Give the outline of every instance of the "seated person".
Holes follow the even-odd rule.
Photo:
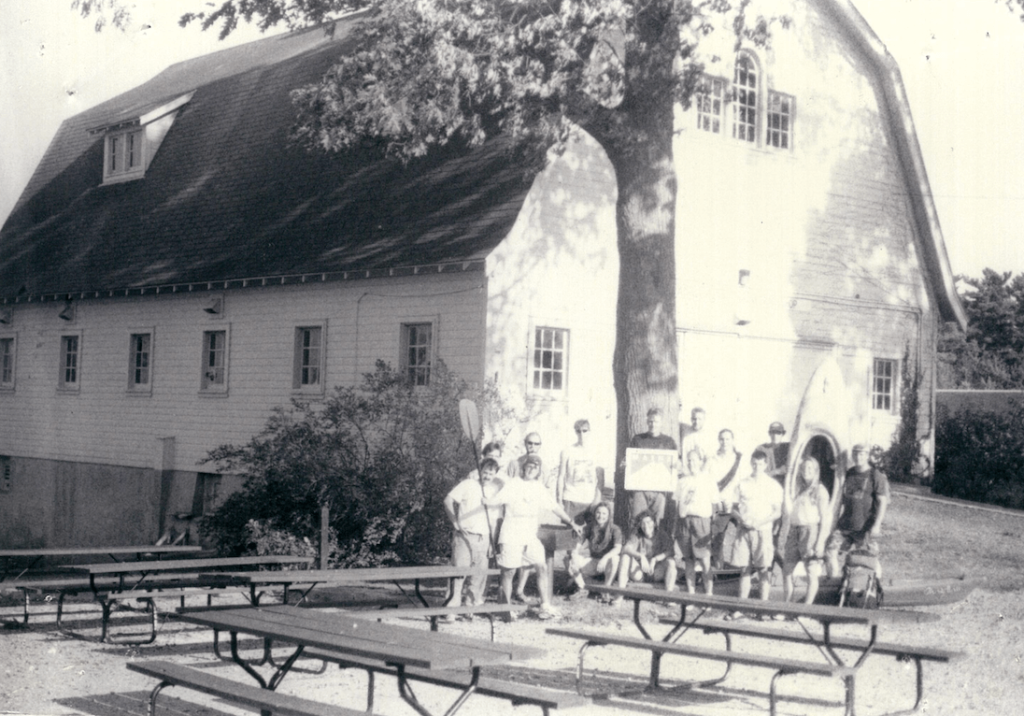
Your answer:
[[[794,499],[788,511],[789,530],[784,549],[783,572],[785,601],[792,601],[794,592],[794,570],[798,564],[803,563],[807,574],[807,590],[803,603],[813,604],[819,587],[819,579],[824,559],[825,541],[828,535],[825,528],[829,515],[829,493],[820,481],[820,467],[817,459],[808,457],[800,464],[800,491]]]
[[[703,571],[704,590],[706,594],[713,594],[713,575],[711,562],[712,540],[712,518],[721,498],[715,478],[704,470],[704,462],[699,451],[693,449],[687,456],[687,475],[679,479],[675,499],[679,518],[676,522],[674,537],[676,548],[684,563],[687,591],[693,594],[696,590],[696,562],[700,561]]]
[[[638,516],[635,532],[623,547],[619,566],[618,587],[625,587],[629,581],[642,582],[663,582],[667,591],[674,591],[677,573],[673,540],[663,531],[657,528],[654,516],[649,513],[645,513]],[[622,603],[622,596],[612,598],[611,605],[616,606]]]
[[[605,503],[600,503],[593,511],[593,519],[584,529],[582,538],[571,552],[566,555],[565,564],[568,573],[573,579],[576,589],[570,595],[570,599],[585,599],[587,595],[585,578],[603,575],[605,585],[613,585],[618,568],[623,539],[622,530],[616,525],[611,523],[611,507]]]

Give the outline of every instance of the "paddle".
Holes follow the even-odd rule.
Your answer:
[[[479,478],[482,497],[486,497],[477,447],[477,442],[480,436],[480,423],[477,408],[475,402],[464,397],[459,404],[460,418],[464,434],[470,442],[473,451],[477,472]],[[489,511],[485,505],[484,510],[488,525],[489,537],[493,554],[497,555],[497,548],[494,542],[493,530],[490,519]]]

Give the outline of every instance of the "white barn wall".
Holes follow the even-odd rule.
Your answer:
[[[603,152],[590,137],[581,134],[578,142],[536,179],[511,233],[487,260],[488,291],[487,312],[488,353],[486,375],[499,381],[507,400],[515,406],[524,424],[508,427],[506,458],[523,453],[522,440],[526,431],[537,430],[543,437],[542,455],[547,470],[553,470],[560,450],[576,440],[571,426],[580,417],[590,420],[592,431],[590,438],[608,467],[614,465],[616,408],[612,369],[618,278],[618,259],[614,213],[615,187],[613,170]],[[530,392],[530,336],[536,326],[563,328],[570,331],[567,384],[564,394],[553,399]]]

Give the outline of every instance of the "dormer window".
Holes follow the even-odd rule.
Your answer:
[[[141,176],[145,166],[144,152],[145,148],[145,133],[141,128],[108,135],[106,139],[106,157],[104,177],[105,182],[132,178],[136,175]]]
[[[152,107],[147,111],[122,112],[113,122],[89,130],[91,134],[102,134],[104,144],[103,185],[143,178],[152,160],[183,106],[190,101],[194,93],[190,92],[174,99]]]

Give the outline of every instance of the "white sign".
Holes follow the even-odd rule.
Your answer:
[[[626,462],[624,482],[624,489],[633,491],[637,490],[667,492],[675,492],[678,476],[678,457],[675,451],[662,449],[628,448],[626,452]]]

